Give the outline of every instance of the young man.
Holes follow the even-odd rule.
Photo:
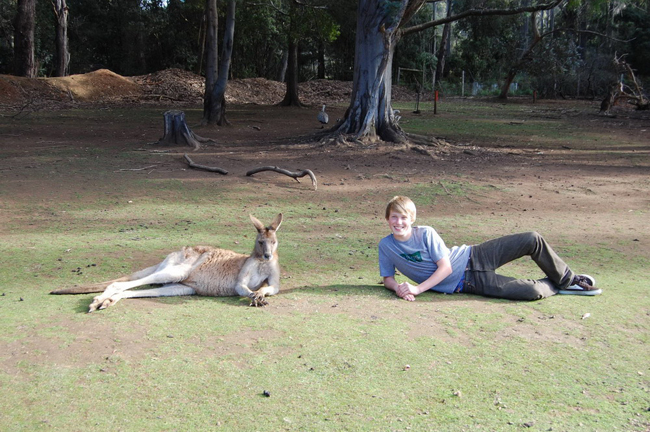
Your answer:
[[[416,206],[408,197],[396,196],[387,205],[385,215],[391,233],[379,242],[379,266],[384,285],[405,300],[414,301],[417,295],[430,289],[444,293],[460,292],[514,300],[537,300],[560,293],[565,294],[597,295],[603,291],[595,288],[595,280],[591,276],[575,274],[553,250],[540,234],[533,232],[515,234],[499,238],[474,246],[455,246],[449,249],[434,229],[427,226],[412,226],[416,219]],[[538,280],[520,279],[499,275],[494,270],[522,256],[530,256],[545,274],[546,278]],[[407,282],[398,283],[395,278],[396,269],[418,285]]]

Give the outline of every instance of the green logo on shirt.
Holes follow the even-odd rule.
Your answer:
[[[421,262],[423,261],[421,255],[419,251],[412,254],[400,254],[401,257],[408,261],[413,262]]]

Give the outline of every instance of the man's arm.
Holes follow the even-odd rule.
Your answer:
[[[393,290],[402,298],[409,300],[406,296],[410,295],[414,299],[415,296],[432,288],[437,285],[450,275],[451,275],[453,271],[451,263],[448,257],[444,257],[436,262],[437,267],[438,267],[430,277],[418,285],[414,286],[407,282],[397,284],[397,287]],[[384,283],[386,286],[386,282],[384,279]]]
[[[393,276],[388,277],[384,277],[383,280],[384,286],[388,289],[394,291],[400,297],[406,300],[411,301],[415,301],[415,296],[409,292],[405,291],[401,295],[398,291],[398,288],[401,284],[398,283]]]

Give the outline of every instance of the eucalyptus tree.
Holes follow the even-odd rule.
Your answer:
[[[17,0],[17,8],[14,23],[14,74],[30,78],[36,77],[37,73],[37,65],[35,59],[35,41],[34,34],[35,30],[36,0]]]
[[[226,106],[225,93],[227,88],[228,78],[228,74],[231,63],[235,30],[235,22],[236,0],[227,0],[227,9],[221,57],[219,61],[217,78],[215,82],[213,73],[210,75],[206,75],[206,84],[204,110],[202,123],[223,125],[228,123],[226,119]],[[213,20],[217,20],[216,11],[216,0],[208,0],[208,17]],[[212,63],[206,65],[207,70],[212,71],[218,69],[213,65],[217,60],[217,56],[213,54],[208,53],[208,60]],[[208,46],[208,52],[215,50],[217,46],[216,41]]]
[[[288,50],[286,77],[286,89],[285,96],[279,104],[283,106],[303,106],[298,93],[299,71],[299,55],[301,42],[316,39],[321,42],[330,41],[336,38],[338,34],[338,28],[328,13],[326,1],[320,0],[286,0],[276,5],[272,0],[271,4],[275,7],[278,14],[283,18]]]
[[[0,0],[0,74],[5,74],[13,72],[13,25],[12,20],[15,15],[15,5],[12,0]]]
[[[205,5],[205,14],[203,18],[205,23],[204,37],[205,63],[206,63],[205,70],[204,101],[204,115],[203,122],[206,123],[209,121],[210,114],[212,107],[212,92],[219,76],[218,65],[218,13],[217,0],[206,0]]]
[[[407,27],[410,20],[425,4],[427,0],[359,0],[357,16],[357,35],[353,87],[351,101],[344,118],[330,132],[337,134],[342,141],[350,138],[363,141],[383,140],[390,142],[408,142],[408,138],[397,124],[391,103],[392,61],[396,45],[403,36],[433,27],[472,16],[485,16],[512,15],[550,9],[558,5],[564,0],[552,0],[548,3],[535,3],[526,7],[515,1],[510,7],[491,9],[477,8],[451,14],[451,16]]]
[[[69,74],[70,54],[68,32],[68,16],[69,14],[66,0],[52,0],[52,4],[55,17],[55,43],[56,51],[54,72],[55,76],[66,76]]]

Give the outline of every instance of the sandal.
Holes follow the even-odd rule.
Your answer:
[[[558,294],[571,295],[586,295],[591,296],[598,295],[602,293],[602,289],[598,289],[595,287],[596,283],[595,278],[588,275],[575,275],[572,281],[570,286],[563,290],[559,290]]]

